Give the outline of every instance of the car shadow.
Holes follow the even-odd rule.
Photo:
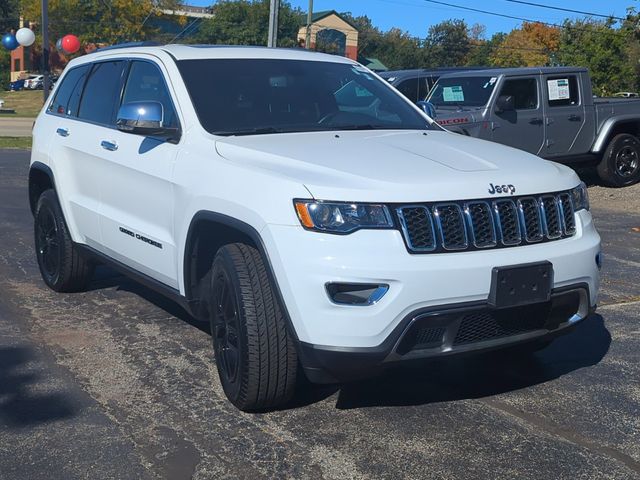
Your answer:
[[[483,353],[452,356],[444,358],[418,362],[394,368],[374,378],[342,385],[315,385],[308,382],[301,371],[297,374],[300,379],[295,398],[279,410],[288,410],[308,406],[326,399],[337,393],[336,409],[348,409],[381,406],[408,406],[486,397],[526,388],[553,380],[579,369],[598,364],[610,349],[611,337],[599,313],[589,317],[575,327],[573,331],[556,339],[551,345],[536,353],[525,354],[514,348]],[[166,312],[210,335],[209,324],[195,319],[176,303],[160,294],[107,267],[100,266],[89,288],[93,290],[112,288],[133,293]]]
[[[611,341],[611,336],[601,316],[596,314],[589,317],[582,322],[570,333],[556,339],[551,345],[540,351],[527,354],[515,348],[493,351],[482,354],[457,356],[424,362],[412,367],[397,368],[380,377],[342,386],[337,399],[336,408],[348,409],[378,406],[408,406],[486,397],[523,389],[553,380],[577,370],[598,364],[608,352]]]
[[[10,428],[21,428],[69,418],[75,416],[79,410],[78,403],[71,395],[57,392],[47,392],[51,381],[41,365],[38,357],[31,348],[23,346],[2,346],[0,350],[0,426],[5,425]]]
[[[101,290],[111,288],[132,293],[140,297],[171,315],[189,324],[206,333],[210,334],[210,327],[208,322],[199,321],[192,316],[176,302],[153,290],[106,266],[101,265],[97,267],[92,280],[87,289],[87,291]]]

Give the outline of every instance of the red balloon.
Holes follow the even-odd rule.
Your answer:
[[[71,54],[75,53],[79,50],[81,45],[79,40],[77,36],[71,34],[64,36],[61,40],[61,45],[64,52]]]

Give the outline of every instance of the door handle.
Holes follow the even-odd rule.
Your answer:
[[[533,125],[542,125],[543,123],[543,119],[539,118],[533,118],[529,120],[529,123]]]
[[[581,121],[582,119],[582,117],[578,115],[572,114],[568,116],[568,120],[571,121]]]
[[[106,150],[112,151],[116,151],[118,148],[118,147],[117,143],[109,141],[104,140],[102,141],[101,142],[101,146]]]
[[[57,128],[56,133],[60,136],[64,137],[68,137],[69,135],[69,130],[66,128]]]

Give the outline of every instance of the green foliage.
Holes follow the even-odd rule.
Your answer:
[[[214,5],[213,9],[214,17],[203,21],[197,34],[184,41],[192,41],[198,43],[204,43],[234,45],[266,45],[268,36],[269,12],[270,0],[221,0]],[[299,8],[294,9],[288,2],[284,1],[280,5],[278,24],[278,47],[291,47],[297,45],[297,33],[304,20],[303,12]]]
[[[627,30],[615,28],[615,22],[611,20],[598,21],[590,19],[566,21],[561,32],[559,49],[556,60],[561,65],[583,66],[589,68],[595,95],[604,96],[623,90],[634,90],[637,86],[637,76],[634,65],[631,61],[630,55],[632,51],[637,51],[638,41]]]
[[[122,42],[145,40],[156,32],[151,22],[145,20],[152,16],[162,16],[161,9],[175,9],[181,3],[177,0],[70,0],[49,0],[49,36],[54,41],[69,33],[77,35],[83,43],[99,43],[112,44]],[[40,24],[41,18],[41,0],[23,0],[20,6],[21,12],[28,21]]]
[[[431,67],[446,66],[461,66],[466,64],[467,58],[472,48],[469,28],[464,20],[456,19],[454,20],[447,20],[431,26],[428,31],[428,34],[423,47],[427,65]]]

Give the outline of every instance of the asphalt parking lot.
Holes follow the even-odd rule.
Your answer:
[[[536,478],[591,478],[640,479],[640,185],[618,191],[595,186],[589,189],[596,223],[603,238],[605,262],[599,312],[531,358],[501,353],[431,362],[418,369],[397,371],[380,378],[341,387],[315,387],[304,390],[289,409],[265,414],[243,414],[226,402],[215,371],[208,327],[191,319],[178,307],[145,288],[102,268],[86,294],[53,294],[40,280],[32,244],[32,219],[28,209],[26,187],[29,152],[0,150],[0,479],[267,478],[359,479],[364,478]]]

